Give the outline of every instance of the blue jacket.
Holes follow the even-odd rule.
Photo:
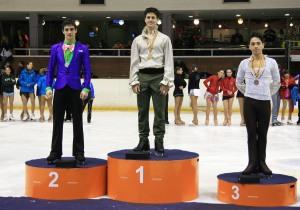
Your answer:
[[[27,93],[34,93],[34,87],[36,83],[37,76],[34,70],[29,71],[25,68],[26,69],[23,69],[21,73],[19,78],[20,88],[20,92]]]
[[[298,104],[300,101],[300,94],[298,89],[300,88],[296,86],[295,85],[291,91],[291,98],[293,102],[293,103],[295,106],[298,100]]]
[[[37,91],[36,95],[39,96],[47,95],[46,94],[46,74],[42,75],[39,74],[38,76],[37,83]]]
[[[95,98],[95,94],[93,85],[94,84],[90,83],[90,94],[91,98]]]

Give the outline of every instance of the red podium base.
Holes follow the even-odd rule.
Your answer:
[[[198,198],[198,154],[190,152],[178,150],[165,150],[165,158],[159,158],[152,155],[149,160],[131,160],[125,159],[125,155],[128,150],[123,150],[114,152],[108,154],[108,196],[113,199],[121,201],[139,203],[171,203],[189,201]]]
[[[87,158],[85,167],[78,168],[58,168],[52,165],[47,165],[46,159],[40,159],[28,161],[26,163],[26,179],[25,194],[26,196],[40,199],[55,200],[64,200],[83,199],[99,197],[106,194],[106,184],[107,162],[104,160],[93,158]],[[65,160],[69,160],[72,158],[62,158]]]
[[[252,184],[244,184],[238,183],[238,178],[241,173],[228,173],[224,174],[220,174],[218,177],[218,200],[226,203],[247,206],[268,207],[281,206],[285,206],[290,205],[296,203],[297,199],[297,195],[296,188],[297,179],[293,177],[279,174],[274,174],[269,178],[261,178],[260,183]]]

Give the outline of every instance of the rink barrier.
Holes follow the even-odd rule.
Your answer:
[[[218,189],[217,196],[218,200],[229,204],[233,204],[245,206],[265,207],[286,206],[291,205],[297,202],[297,179],[293,177],[280,174],[274,174],[269,178],[261,178],[260,183],[250,184],[242,184],[238,182],[238,178],[241,173],[236,172],[234,173],[230,173],[222,174],[218,175]]]
[[[107,161],[101,159],[91,158],[86,158],[86,165],[79,168],[60,168],[53,165],[48,165],[45,159],[38,159],[27,161],[25,164],[26,170],[25,195],[34,198],[52,200],[66,200],[83,199],[94,198],[106,195],[107,189],[106,181],[107,179]],[[62,158],[65,160],[69,160],[72,158]]]
[[[120,150],[108,154],[108,196],[114,200],[138,203],[150,203],[154,204],[163,203],[173,203],[189,201],[198,198],[198,168],[199,154],[180,150],[165,150],[165,157],[161,158],[154,156],[152,150],[149,160],[131,160],[125,159],[125,155],[128,150]]]

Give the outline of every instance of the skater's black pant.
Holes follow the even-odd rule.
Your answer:
[[[167,94],[166,97],[165,113],[165,122],[168,123],[169,123],[168,116],[168,108],[169,94]]]
[[[80,98],[80,94],[81,90],[75,90],[71,88],[67,86],[59,90],[55,90],[54,96],[53,107],[53,130],[52,141],[51,152],[58,156],[62,156],[62,144],[63,130],[64,116],[67,106],[70,105],[73,122],[73,156],[77,156],[79,154],[84,154],[84,138],[83,134],[82,111],[82,101]]]
[[[269,126],[270,120],[271,106],[269,100],[258,100],[248,97],[244,97],[244,114],[247,131],[248,137],[248,149],[249,163],[257,165],[261,162],[265,162],[266,156],[267,134]]]
[[[71,105],[72,104],[68,103],[66,109],[66,115],[65,119],[67,120],[71,120],[72,118],[71,111],[72,113],[71,109]]]

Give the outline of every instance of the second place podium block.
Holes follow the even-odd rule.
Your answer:
[[[75,167],[71,168],[64,168],[56,167],[52,165],[48,165],[46,159],[38,159],[25,162],[26,168],[26,181],[25,192],[26,196],[40,199],[55,200],[64,200],[83,199],[100,197],[106,194],[107,167],[107,163],[105,160],[93,158],[86,158],[86,166],[78,168]],[[63,158],[63,160],[70,160],[73,158]]]
[[[142,203],[171,203],[189,201],[198,198],[198,167],[199,155],[195,153],[179,150],[165,150],[165,157],[159,158],[151,155],[149,160],[133,160],[125,159],[125,155],[128,150],[123,150],[119,151],[108,153],[108,196],[113,199],[127,202]]]

